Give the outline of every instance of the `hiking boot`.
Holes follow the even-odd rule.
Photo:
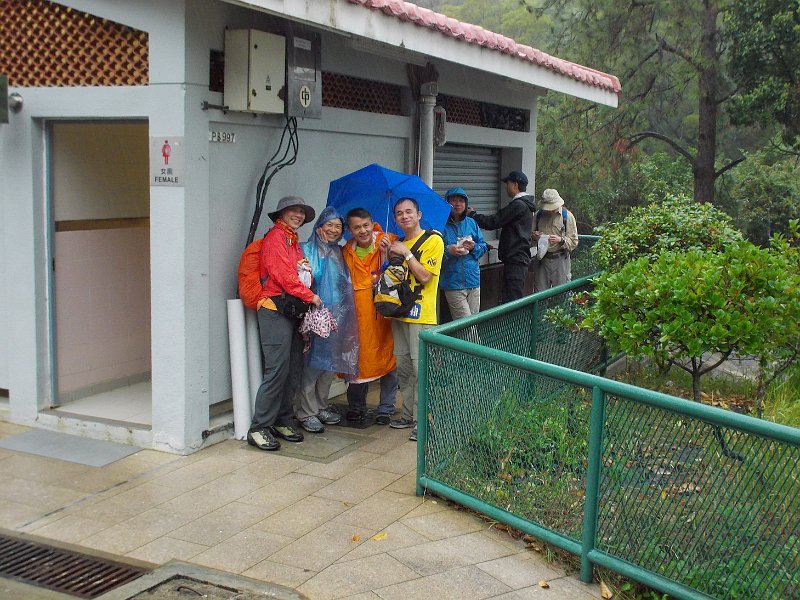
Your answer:
[[[413,419],[405,417],[401,417],[401,418],[390,421],[389,425],[391,428],[400,429],[410,428],[415,427],[416,423]]]
[[[417,427],[414,427],[408,439],[415,442],[417,441]]]
[[[324,428],[323,424],[320,419],[316,416],[312,416],[300,420],[300,424],[302,428],[309,432],[314,433],[319,433],[324,432]]]
[[[269,451],[274,451],[280,449],[280,443],[274,436],[268,427],[262,429],[252,430],[248,432],[247,437],[248,444],[256,447],[262,450]]]
[[[320,421],[324,424],[329,425],[338,424],[341,420],[341,415],[329,408],[325,408],[327,409],[320,410],[317,416]]]
[[[271,428],[274,435],[291,442],[301,442],[304,438],[303,434],[290,425],[276,425]]]
[[[387,413],[385,414],[378,414],[375,419],[375,424],[380,425],[389,425],[391,421],[391,415]]]

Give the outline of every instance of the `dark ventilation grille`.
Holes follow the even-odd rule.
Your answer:
[[[368,80],[334,73],[322,72],[322,102],[323,106],[368,112],[395,115],[402,115],[401,100],[401,86]]]
[[[441,94],[437,96],[437,104],[441,105],[446,111],[448,122],[467,125],[482,126],[481,115],[481,109],[480,102]]]
[[[142,568],[82,554],[0,534],[0,576],[67,594],[80,598],[92,599],[123,585],[143,575],[148,570]]]
[[[52,2],[41,0],[0,0],[0,73],[8,73],[9,85],[19,87],[131,86],[148,85],[149,79],[148,58],[148,33]]]
[[[457,97],[439,94],[436,102],[446,110],[448,122],[482,127],[524,132],[530,131],[530,111],[523,109],[509,107]]]

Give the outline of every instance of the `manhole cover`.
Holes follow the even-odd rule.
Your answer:
[[[190,600],[194,599],[217,600],[262,600],[269,596],[264,592],[258,592],[242,590],[185,577],[177,576],[162,582],[129,598],[129,600]]]

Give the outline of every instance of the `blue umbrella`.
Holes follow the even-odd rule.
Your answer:
[[[380,224],[385,231],[394,233],[402,237],[404,232],[396,225],[392,212],[394,205],[400,198],[409,197],[414,199],[418,202],[422,216],[420,226],[424,229],[435,229],[442,232],[452,208],[418,176],[399,173],[375,163],[330,182],[327,204],[337,209],[340,214],[344,215],[353,208],[363,208],[370,212],[374,221]]]

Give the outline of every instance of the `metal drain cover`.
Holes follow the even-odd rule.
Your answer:
[[[267,596],[262,592],[245,591],[181,576],[177,576],[161,583],[149,589],[130,597],[130,600],[190,600],[195,599],[218,600],[262,600]]]
[[[23,538],[0,533],[0,576],[28,584],[49,589],[80,598],[92,599],[132,581],[150,570],[147,569],[51,546]]]

